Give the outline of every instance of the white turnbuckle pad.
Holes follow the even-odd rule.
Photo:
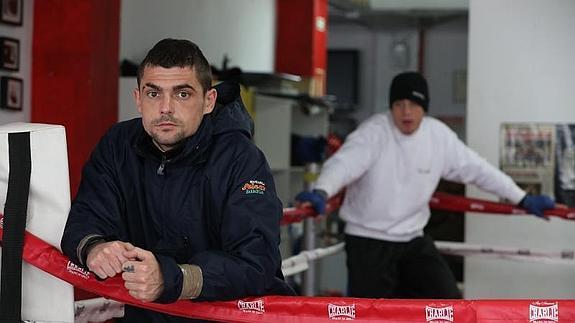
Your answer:
[[[10,133],[30,132],[31,171],[26,230],[32,233],[60,250],[60,242],[70,207],[70,192],[66,137],[64,127],[57,125],[22,123],[13,123],[0,126],[0,213],[3,213],[6,200],[9,171],[9,144],[8,137]],[[24,262],[22,269],[22,320],[49,322],[74,322],[74,302],[73,287],[69,284],[42,271]]]

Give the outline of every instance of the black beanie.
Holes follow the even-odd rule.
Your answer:
[[[428,87],[427,82],[421,74],[416,72],[404,72],[395,76],[391,84],[389,94],[389,105],[390,110],[394,101],[402,99],[408,99],[420,104],[426,113],[428,111],[429,99]]]

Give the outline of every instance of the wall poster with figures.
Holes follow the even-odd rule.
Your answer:
[[[575,207],[575,151],[574,147],[575,137],[575,125],[542,123],[506,123],[501,125],[500,138],[500,166],[502,170],[513,178],[518,185],[528,192],[534,194],[544,194],[554,197],[558,203],[566,204],[571,207]]]
[[[554,178],[555,178],[555,197],[557,202],[565,204],[571,207],[575,207],[575,149],[574,145],[575,139],[575,124],[560,124],[556,126],[556,165],[557,165]]]

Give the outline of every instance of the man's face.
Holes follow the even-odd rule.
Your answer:
[[[419,127],[425,113],[425,112],[422,106],[408,99],[403,99],[394,101],[392,105],[391,110],[392,115],[395,126],[405,135],[409,135],[415,132]]]
[[[146,66],[140,81],[140,87],[134,91],[137,108],[141,115],[144,128],[158,147],[165,151],[172,149],[182,140],[194,134],[197,130],[205,114],[210,113],[214,107],[217,95],[216,90],[210,88],[205,94],[197,78],[195,70],[189,67],[179,67],[165,68],[158,66]]]

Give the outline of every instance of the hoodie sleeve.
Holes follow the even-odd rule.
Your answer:
[[[91,236],[100,236],[108,240],[114,240],[118,238],[121,229],[120,216],[123,203],[119,191],[113,164],[113,156],[111,146],[112,142],[109,135],[102,139],[92,153],[90,158],[83,168],[82,178],[77,196],[72,203],[61,241],[61,247],[63,251],[73,262],[84,265],[78,250],[79,244]]]
[[[334,195],[349,184],[361,177],[371,166],[384,148],[384,142],[382,133],[384,130],[383,122],[380,116],[376,115],[360,125],[360,127],[349,135],[340,149],[324,163],[319,177],[315,184],[315,188],[320,189],[325,191],[329,197]]]
[[[513,180],[506,174],[491,164],[463,143],[452,130],[442,125],[446,146],[446,151],[447,155],[446,162],[442,175],[445,179],[466,184],[473,184],[477,186],[481,189],[506,199],[516,204],[525,196],[526,192],[519,188]]]
[[[280,235],[280,219],[282,215],[282,205],[277,197],[271,172],[263,154],[250,142],[234,160],[225,172],[228,178],[220,177],[220,181],[212,181],[212,191],[224,194],[226,196],[216,198],[220,216],[217,231],[220,249],[201,252],[195,255],[190,262],[201,267],[203,278],[203,285],[199,300],[221,300],[268,294],[287,294],[289,289],[281,277],[281,257],[279,249]]]

